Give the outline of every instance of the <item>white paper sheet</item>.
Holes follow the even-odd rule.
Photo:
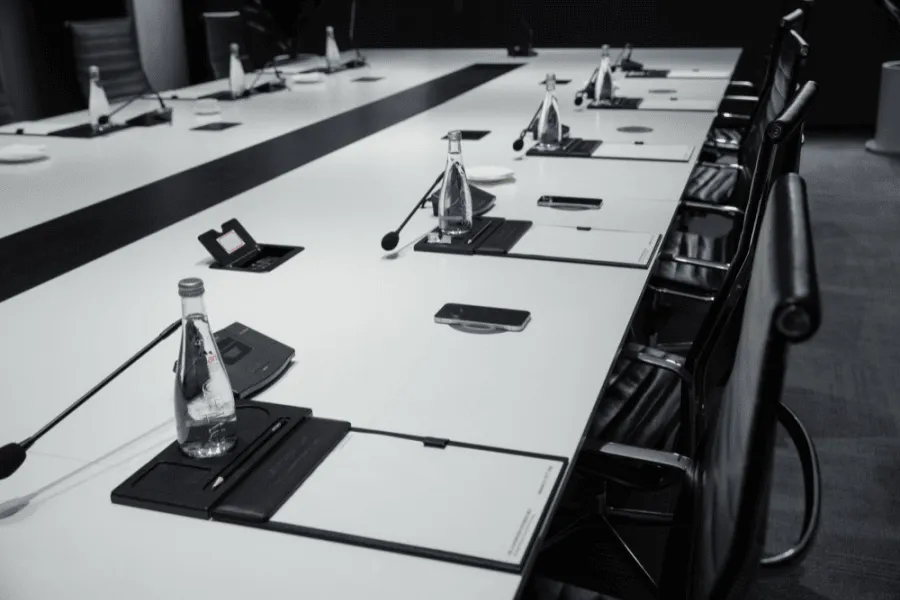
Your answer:
[[[719,105],[719,101],[710,99],[698,98],[685,98],[662,95],[645,97],[639,106],[639,110],[691,111],[714,112],[718,111]]]
[[[690,69],[685,69],[681,70],[670,70],[667,78],[694,79],[728,79],[731,75],[730,71],[726,70],[706,70],[702,69],[698,70]]]
[[[616,142],[603,142],[592,154],[592,158],[608,158],[642,160],[650,160],[680,162],[686,162],[691,159],[695,147],[686,145],[638,144],[631,142],[616,143]]]
[[[443,449],[427,447],[420,441],[352,431],[274,515],[271,521],[449,552],[516,565],[521,564],[561,469],[563,462],[496,452],[469,449],[451,445]]]
[[[596,229],[583,230],[575,227],[540,225],[534,225],[528,231],[516,244],[509,253],[510,256],[516,256],[566,259],[647,267],[654,256],[660,235],[651,233]]]

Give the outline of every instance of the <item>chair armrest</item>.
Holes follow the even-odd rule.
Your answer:
[[[756,88],[754,82],[743,80],[739,80],[737,81],[730,81],[727,88],[733,88],[731,87],[740,88],[745,88],[755,92]]]
[[[637,462],[643,465],[657,467],[665,471],[680,473],[688,473],[692,467],[692,461],[688,458],[672,452],[665,452],[613,442],[589,439],[584,442],[580,455],[585,456],[593,456],[612,459]]]
[[[821,476],[816,447],[799,418],[783,404],[778,405],[778,420],[787,432],[800,458],[804,487],[805,506],[801,534],[793,546],[775,556],[765,556],[759,563],[767,568],[793,566],[803,560],[810,549],[818,531],[821,513]]]
[[[740,208],[728,205],[721,205],[690,200],[682,200],[680,206],[686,208],[702,212],[714,213],[723,216],[731,218],[738,218],[743,216],[744,212]]]
[[[702,161],[704,162],[698,162],[697,165],[699,167],[711,168],[716,169],[730,169],[745,170],[743,166],[735,163],[721,163]]]
[[[756,103],[760,100],[758,96],[744,95],[727,95],[723,97],[723,102],[729,101],[734,102],[743,102]]]
[[[741,114],[723,111],[718,114],[718,118],[739,121],[746,123],[750,122],[752,119],[752,115]]]
[[[707,295],[695,294],[688,292],[651,284],[648,287],[654,292],[665,295],[670,295],[695,300],[710,303],[715,300],[715,295]]]
[[[663,260],[697,267],[727,272],[730,267],[730,263],[723,263],[701,259],[681,256],[667,253],[659,255],[659,260]]]
[[[691,467],[691,460],[676,454],[635,447],[617,443],[593,439],[586,439],[576,459],[575,467],[579,470],[633,489],[648,491],[663,489],[682,480]]]
[[[620,353],[620,357],[633,360],[671,372],[678,376],[684,383],[690,384],[692,380],[690,373],[684,368],[683,363],[669,358],[658,357],[643,351],[643,346],[636,344],[628,344]]]

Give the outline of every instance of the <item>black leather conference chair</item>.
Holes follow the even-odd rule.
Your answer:
[[[642,582],[660,598],[673,600],[740,599],[746,595],[763,559],[777,425],[790,411],[780,402],[790,346],[810,339],[819,328],[821,312],[806,193],[801,177],[790,173],[775,184],[763,219],[754,259],[747,262],[738,278],[742,285],[733,292],[744,298],[721,323],[740,330],[733,368],[695,458],[612,442],[587,440],[578,463],[602,473],[610,469],[625,473],[652,469],[681,486],[673,514],[664,514],[622,511],[592,516],[545,546],[523,597],[527,600],[600,600],[623,576]],[[618,523],[663,523],[669,532],[659,579],[615,529]],[[791,556],[797,561],[811,547],[819,521],[818,497],[806,514],[804,534]],[[622,558],[611,572],[602,569],[611,559],[597,560],[597,554],[587,550],[600,538],[612,539]],[[621,573],[622,565],[629,565],[634,573]],[[815,450],[810,444],[812,461],[816,464]]]
[[[209,62],[214,78],[219,79],[228,77],[230,68],[231,44],[235,43],[239,45],[242,63],[245,69],[249,70],[249,61],[245,41],[245,24],[241,13],[236,11],[228,12],[208,12],[203,14],[205,30],[207,53]]]
[[[690,213],[683,214],[675,227],[666,237],[650,283],[650,288],[658,295],[679,297],[710,303],[722,287],[725,276],[731,266],[739,263],[742,251],[748,251],[747,247],[741,245],[741,240],[749,238],[755,225],[755,218],[766,199],[769,185],[773,179],[798,169],[803,125],[817,91],[816,82],[808,82],[791,99],[782,112],[771,117],[765,128],[754,129],[752,139],[748,139],[747,146],[755,148],[752,173],[748,176],[743,166],[730,169],[735,175],[735,189],[731,199],[738,206],[686,200],[682,202],[682,208]],[[734,225],[729,233],[722,237],[691,231],[691,214],[717,214],[732,220]]]
[[[775,30],[767,35],[768,39],[761,56],[757,61],[760,66],[755,69],[759,76],[754,76],[753,80],[734,80],[729,83],[728,93],[742,93],[739,97],[742,104],[742,110],[737,110],[732,113],[722,112],[719,117],[726,120],[738,120],[737,127],[745,126],[758,104],[759,98],[751,95],[756,93],[759,97],[770,81],[771,69],[776,55],[782,29],[780,25]],[[796,15],[798,8],[803,15],[794,22],[794,29],[802,36],[806,38],[812,18],[815,0],[782,0],[778,15]]]
[[[89,70],[92,65],[99,67],[101,80],[109,100],[119,100],[142,94],[150,90],[150,85],[141,63],[136,34],[132,20],[128,18],[82,21],[67,22],[72,38],[77,79],[83,95],[86,100],[89,94]]]
[[[706,150],[710,151],[709,158],[716,159],[723,152],[737,152],[747,131],[759,112],[764,110],[765,102],[760,102],[759,98],[768,97],[775,82],[778,69],[787,66],[779,61],[780,51],[791,31],[796,31],[802,38],[809,16],[808,11],[812,10],[812,0],[804,0],[805,7],[796,9],[782,18],[772,45],[773,50],[760,89],[760,97],[747,95],[737,96],[726,96],[723,102],[738,102],[749,103],[749,111],[722,112],[717,118],[707,137]]]
[[[2,77],[2,73],[0,73],[0,125],[11,123],[15,120],[11,104],[9,101],[3,85]]]
[[[737,171],[752,168],[767,126],[775,116],[782,111],[799,83],[801,70],[809,52],[809,47],[805,40],[795,31],[788,29],[782,41],[777,58],[775,71],[771,84],[766,91],[764,102],[754,116],[737,152],[737,163],[729,164],[702,162],[695,167],[685,188],[683,198],[688,200],[716,204],[735,204],[734,193],[735,185],[739,178]]]

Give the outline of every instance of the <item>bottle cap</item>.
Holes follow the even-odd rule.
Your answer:
[[[196,297],[204,295],[204,284],[202,280],[195,277],[180,279],[178,286],[178,292],[181,297]]]
[[[89,68],[89,74],[90,78],[95,79],[99,78],[99,67],[95,65],[91,65]]]
[[[447,137],[449,141],[461,141],[462,137],[462,133],[461,130],[453,130],[447,133]]]

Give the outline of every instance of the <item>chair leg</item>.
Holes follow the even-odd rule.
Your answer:
[[[761,559],[761,566],[767,568],[780,568],[795,565],[803,559],[810,549],[817,533],[821,512],[821,476],[816,448],[811,438],[799,418],[783,404],[779,404],[778,421],[787,431],[792,442],[796,449],[801,462],[804,484],[804,496],[805,504],[803,524],[800,536],[793,546],[773,556],[767,556]]]

